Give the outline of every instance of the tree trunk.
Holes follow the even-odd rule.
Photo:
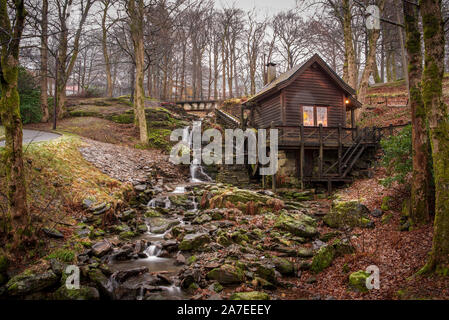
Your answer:
[[[103,1],[104,7],[102,19],[102,46],[105,63],[105,67],[107,83],[107,96],[108,98],[112,98],[113,94],[113,83],[112,78],[110,61],[109,54],[107,46],[107,28],[106,23],[107,19],[107,15],[110,3],[110,0]]]
[[[8,218],[12,218],[12,224],[16,241],[24,234],[24,229],[28,227],[28,207],[26,186],[23,157],[22,138],[23,138],[22,127],[22,123],[20,113],[20,99],[17,87],[18,83],[20,41],[22,36],[25,20],[27,14],[25,9],[23,0],[15,1],[15,25],[12,31],[10,19],[8,15],[8,8],[6,0],[0,0],[0,26],[4,32],[0,32],[1,50],[1,60],[0,64],[1,68],[0,79],[1,92],[0,103],[0,117],[5,129],[5,149],[3,159],[5,166],[7,186],[8,208]],[[5,226],[9,225],[9,221],[4,221]]]
[[[376,65],[376,59],[377,43],[379,39],[380,35],[380,30],[373,29],[371,30],[367,30],[368,34],[367,59],[366,58],[365,68],[362,75],[362,79],[360,85],[358,95],[359,100],[365,105],[365,100],[369,83],[369,79],[374,70],[373,71],[373,66]],[[380,0],[379,7],[382,12],[385,0]]]
[[[429,184],[432,178],[429,166],[430,156],[429,152],[430,148],[426,123],[426,116],[421,89],[422,67],[421,36],[419,28],[419,11],[417,6],[404,1],[403,6],[406,35],[406,45],[408,60],[409,104],[411,109],[412,119],[413,174],[411,196],[411,206],[410,217],[412,224],[417,225],[424,224],[428,222],[430,218],[430,213],[429,205],[431,201]]]
[[[131,20],[130,25],[131,33],[133,40],[136,66],[135,79],[134,100],[135,108],[134,106],[135,116],[137,120],[140,134],[140,141],[143,145],[148,143],[148,134],[144,102],[145,104],[144,89],[144,65],[145,61],[144,40],[144,33],[143,29],[144,19],[144,5],[143,0],[137,0],[137,7],[136,4],[136,0],[129,0],[128,5]]]
[[[357,90],[357,72],[355,54],[354,49],[352,27],[352,17],[350,1],[348,0],[343,0],[343,26],[344,38],[345,56],[345,60],[346,64],[344,68],[348,69],[347,70],[347,82],[353,89]]]
[[[419,0],[423,24],[425,51],[425,60],[423,76],[423,98],[429,124],[435,182],[435,218],[434,223],[433,246],[429,262],[423,271],[434,271],[449,276],[449,160],[449,114],[447,106],[443,100],[442,82],[444,71],[444,50],[445,42],[441,9],[441,0]]]
[[[41,67],[40,84],[41,92],[40,99],[41,103],[42,117],[41,121],[44,123],[48,122],[49,118],[48,99],[48,0],[43,0],[42,4],[42,8],[41,33],[42,31],[41,40]]]

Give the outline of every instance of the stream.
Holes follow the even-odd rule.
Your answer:
[[[146,218],[146,223],[148,228],[147,232],[135,241],[143,240],[148,246],[143,252],[147,257],[133,260],[120,261],[113,259],[109,262],[109,266],[112,272],[130,271],[140,268],[147,268],[148,272],[133,278],[127,285],[134,285],[139,288],[140,292],[137,299],[142,301],[144,290],[151,274],[162,274],[167,279],[176,278],[177,273],[184,267],[176,262],[176,257],[181,251],[173,252],[169,254],[163,249],[169,240],[167,236],[171,231],[174,226],[189,226],[191,222],[183,221],[184,215],[170,215],[170,220],[173,220],[173,225],[162,232],[153,232],[155,231],[151,224],[152,220],[157,218]],[[188,190],[191,186],[213,181],[204,171],[202,166],[198,162],[193,161],[190,167],[190,182],[183,185],[177,185],[172,192],[159,194],[147,203],[147,208],[152,209],[162,208],[166,210],[172,209],[172,204],[169,196],[191,194],[190,198],[192,206],[191,211],[198,211],[198,206],[196,197]],[[181,289],[175,279],[170,285],[164,286],[158,286],[158,299],[187,299],[186,295]],[[192,128],[188,127],[184,128],[183,138],[183,142],[192,150],[194,155],[201,150],[194,149],[193,138],[195,130],[201,130],[201,121],[193,122]],[[111,278],[109,283],[113,288],[117,287],[116,281]]]

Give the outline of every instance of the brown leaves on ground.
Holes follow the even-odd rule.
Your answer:
[[[351,241],[356,250],[356,254],[336,258],[330,267],[317,275],[307,272],[303,272],[300,278],[293,280],[297,288],[287,291],[281,290],[287,299],[310,298],[318,296],[325,298],[330,296],[337,299],[449,299],[449,279],[433,275],[429,277],[423,277],[413,276],[427,263],[427,258],[432,246],[432,238],[433,228],[432,223],[405,233],[399,230],[401,214],[400,209],[400,204],[406,195],[405,189],[398,186],[388,189],[379,184],[379,180],[384,177],[384,169],[378,169],[374,178],[359,180],[349,187],[338,192],[344,199],[363,199],[363,203],[371,210],[380,207],[383,195],[393,197],[396,206],[384,214],[391,214],[393,218],[387,223],[383,224],[380,218],[370,218],[375,222],[376,228],[372,229],[354,229],[351,233]],[[372,290],[366,293],[355,292],[348,288],[348,278],[351,273],[360,270],[364,270],[371,265],[376,265],[380,271],[380,290]],[[321,235],[332,230],[324,226],[320,226]],[[310,284],[305,282],[314,275],[318,282]]]

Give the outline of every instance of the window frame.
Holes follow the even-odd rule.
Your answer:
[[[302,114],[301,112],[302,120],[302,125],[305,127],[319,127],[318,122],[318,115],[317,108],[322,108],[326,109],[326,121],[327,125],[324,125],[323,123],[323,127],[328,127],[329,125],[329,106],[311,105],[302,105],[301,108]],[[311,126],[309,125],[305,125],[304,120],[304,112],[305,108],[312,108],[313,114],[313,125]]]

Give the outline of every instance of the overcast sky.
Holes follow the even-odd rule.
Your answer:
[[[224,6],[232,6],[232,4],[235,4],[235,7],[240,8],[246,10],[250,10],[256,8],[262,13],[266,13],[270,14],[276,13],[282,10],[295,8],[295,0],[215,0],[215,5],[217,8],[221,8]]]

